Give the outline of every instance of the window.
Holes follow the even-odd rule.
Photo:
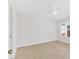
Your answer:
[[[62,24],[61,25],[61,37],[64,38],[69,38],[70,36],[70,25]]]
[[[67,37],[70,37],[70,25],[67,25]]]

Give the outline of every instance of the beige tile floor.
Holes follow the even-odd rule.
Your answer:
[[[69,49],[70,51],[69,47],[70,49],[69,44],[66,44],[58,41],[54,41],[52,42],[51,42],[40,44],[30,46],[26,47],[18,48],[16,54],[15,59],[70,59],[69,52],[70,54]]]

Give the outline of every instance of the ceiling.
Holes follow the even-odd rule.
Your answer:
[[[70,0],[15,0],[15,7],[18,12],[25,14],[33,15],[37,15],[42,17],[45,16],[43,17],[48,17],[52,19],[57,20],[65,17],[69,17],[70,15]]]

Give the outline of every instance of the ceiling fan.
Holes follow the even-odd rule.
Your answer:
[[[57,15],[58,11],[58,8],[49,8],[51,9],[47,9],[49,10],[44,13],[46,13],[54,15]]]

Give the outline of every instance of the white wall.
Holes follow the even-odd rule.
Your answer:
[[[59,37],[57,37],[59,41],[66,42],[66,43],[70,43],[70,39],[68,37],[64,38],[65,39],[60,38],[61,30],[61,24],[70,25],[70,17],[65,17],[67,18],[64,18],[60,20],[57,21],[57,26],[58,24],[57,28],[58,26],[57,34],[58,32],[57,36]]]
[[[42,18],[40,15],[37,15],[33,14],[35,15],[31,15],[27,14],[29,15],[20,13],[17,11],[15,13],[15,47],[17,47],[13,49],[16,51],[16,48],[21,47],[23,47],[29,45],[42,43],[56,40],[58,39],[59,41],[59,37],[60,38],[58,34],[59,34],[60,28],[59,24],[64,23],[68,21],[69,23],[69,18],[63,20],[63,19],[58,21],[51,19],[50,18],[43,15],[42,14]],[[67,42],[69,42],[68,40]]]
[[[15,31],[16,35],[16,47],[21,47],[26,46],[32,44],[42,43],[45,42],[53,41],[57,39],[57,35],[56,28],[57,30],[56,26],[57,27],[56,21],[51,21],[48,17],[44,16],[40,17],[40,15],[28,15],[22,14],[18,12],[16,12],[16,22],[15,20],[16,26],[16,33]]]

